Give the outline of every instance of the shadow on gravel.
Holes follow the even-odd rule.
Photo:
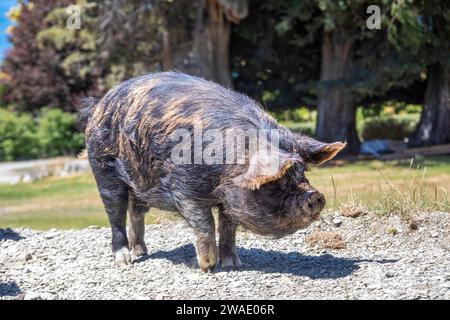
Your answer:
[[[287,253],[251,248],[253,249],[249,249],[241,247],[237,249],[244,266],[243,270],[249,270],[258,271],[266,273],[282,273],[308,277],[312,279],[333,279],[345,277],[351,274],[360,267],[358,264],[364,262],[381,264],[390,263],[394,263],[398,261],[393,259],[383,259],[379,260],[336,257],[330,254],[325,254],[318,256],[311,256],[303,255],[297,252],[291,252]],[[177,264],[184,264],[192,268],[199,268],[194,261],[196,256],[194,245],[188,244],[169,251],[160,251],[141,258],[134,262],[137,263],[150,259],[165,259]],[[222,272],[227,271],[218,267],[214,272]]]
[[[21,235],[9,228],[3,229],[0,228],[0,241],[3,240],[9,240],[18,241],[22,239],[25,239]]]
[[[20,288],[19,288],[15,282],[8,282],[4,283],[0,283],[0,297],[9,296],[16,296],[20,294],[21,292]]]

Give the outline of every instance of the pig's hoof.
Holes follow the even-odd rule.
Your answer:
[[[124,247],[119,250],[115,252],[114,257],[115,255],[115,264],[122,268],[126,268],[132,265],[131,258],[129,250],[125,247]]]
[[[132,250],[134,254],[134,255],[138,257],[147,255],[147,253],[148,251],[145,243],[140,243],[142,244],[132,244]]]
[[[198,263],[200,267],[200,269],[204,272],[212,271],[214,268],[216,264],[217,260],[215,256],[213,255],[209,255],[211,256],[198,257]]]
[[[235,269],[239,269],[243,268],[243,264],[242,263],[237,255],[232,255],[234,256],[226,256],[221,258],[220,260],[220,264],[223,269],[231,269],[229,268]]]

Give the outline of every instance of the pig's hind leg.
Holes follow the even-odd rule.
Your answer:
[[[242,268],[242,263],[239,258],[236,251],[236,247],[235,243],[236,237],[237,224],[228,217],[224,212],[223,207],[219,207],[219,249],[218,247],[219,255],[219,261],[222,268]]]
[[[97,184],[100,195],[112,229],[112,247],[115,263],[121,267],[126,267],[132,264],[130,255],[126,230],[126,218],[128,203],[128,187],[119,179],[111,168],[98,162],[94,159],[90,158],[91,165]]]
[[[143,256],[147,254],[147,248],[144,240],[145,230],[145,213],[149,212],[149,207],[144,203],[138,200],[132,195],[130,195],[129,200],[129,204],[128,211],[130,224],[129,227],[129,235],[130,245],[133,252],[136,256]]]

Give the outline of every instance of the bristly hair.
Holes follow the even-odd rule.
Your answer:
[[[80,110],[79,111],[78,118],[76,126],[79,131],[81,132],[85,132],[87,127],[90,115],[91,115],[92,109],[98,103],[99,99],[92,97],[85,97],[87,98],[83,98],[81,104],[76,108]]]

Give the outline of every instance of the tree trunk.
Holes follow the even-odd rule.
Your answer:
[[[197,16],[197,24],[194,31],[192,52],[193,56],[190,64],[186,66],[189,73],[198,75],[226,86],[230,86],[231,82],[229,66],[229,49],[230,27],[230,22],[226,19],[224,9],[217,0],[209,0],[206,2],[202,0],[199,6]],[[203,10],[205,6],[207,17],[204,22],[203,15]]]
[[[412,147],[432,145],[446,143],[450,143],[450,95],[448,71],[444,69],[441,63],[432,64],[428,69],[428,77],[427,86],[424,99],[424,105],[420,121],[415,131],[410,140],[408,145]]]
[[[208,52],[209,50],[209,77],[213,80],[219,83],[227,86],[231,85],[230,71],[229,66],[229,50],[230,28],[230,22],[226,19],[224,10],[217,0],[209,0],[207,30],[206,29]]]
[[[354,98],[343,81],[352,62],[352,45],[351,41],[345,38],[344,32],[340,32],[334,31],[325,33],[322,40],[322,56],[321,75],[320,79],[321,83],[321,87],[319,93],[318,112],[316,130],[316,135],[318,139],[326,142],[341,141],[347,141],[348,147],[342,151],[348,154],[354,154],[358,152],[360,143],[356,131],[356,104]]]
[[[161,56],[163,70],[165,71],[173,69],[172,58],[171,48],[169,31],[165,28],[162,32],[162,58]]]
[[[237,24],[248,15],[248,5],[246,0],[198,0],[197,5],[196,24],[192,34],[192,45],[190,48],[178,45],[176,50],[172,51],[172,64],[174,68],[190,74],[197,75],[229,87],[232,86],[230,74],[229,47],[231,27],[231,23]]]

